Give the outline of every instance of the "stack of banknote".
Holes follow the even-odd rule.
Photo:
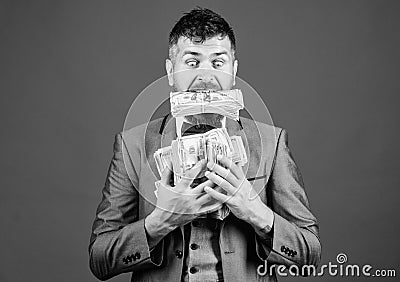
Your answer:
[[[214,113],[223,115],[232,119],[238,120],[239,116],[239,110],[243,109],[244,105],[242,93],[240,89],[235,89],[231,90],[199,90],[187,92],[179,91],[181,92],[170,92],[170,98],[171,112],[174,117],[186,116],[191,115],[205,113]]]
[[[204,133],[180,137],[172,141],[171,146],[158,149],[154,154],[155,162],[160,176],[169,163],[172,163],[172,167],[174,174],[174,183],[176,183],[184,176],[186,171],[193,167],[198,161],[205,159],[209,161],[217,162],[216,155],[221,155],[230,158],[233,162],[243,166],[247,161],[247,157],[241,136],[230,136],[225,128],[216,128]],[[198,178],[204,176],[204,171],[198,175]]]
[[[179,182],[184,176],[186,171],[193,167],[199,161],[204,159],[218,163],[217,156],[222,155],[232,159],[233,162],[241,166],[247,163],[247,157],[244,145],[241,136],[230,136],[225,128],[215,128],[205,133],[199,134],[195,134],[178,138],[172,141],[171,146],[164,147],[159,149],[154,153],[154,157],[158,172],[161,175],[165,168],[171,164],[174,175],[174,183]],[[224,204],[221,206],[218,202],[206,208],[211,212],[207,212],[199,217],[208,217],[223,220],[230,212],[229,208]],[[156,181],[155,185],[156,189],[154,193],[158,198],[158,191],[162,181]],[[206,169],[197,175],[197,179],[203,178]]]

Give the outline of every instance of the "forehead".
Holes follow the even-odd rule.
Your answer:
[[[181,57],[187,51],[195,52],[203,55],[207,55],[215,53],[220,53],[224,51],[231,55],[231,43],[228,37],[229,36],[221,37],[216,36],[199,43],[194,42],[186,37],[181,37],[178,39],[177,46],[179,51],[177,55]]]

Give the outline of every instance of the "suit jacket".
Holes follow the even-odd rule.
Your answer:
[[[160,179],[152,154],[159,148],[170,145],[171,141],[176,138],[175,119],[169,115],[165,118],[155,120],[143,125],[118,133],[115,138],[114,153],[103,190],[103,197],[98,207],[91,234],[89,249],[91,270],[95,276],[101,280],[106,280],[120,273],[132,272],[131,281],[180,281],[183,263],[184,242],[183,227],[176,229],[163,238],[157,246],[150,251],[144,226],[144,219],[154,208],[156,202],[154,182]],[[288,267],[294,264],[301,266],[307,264],[317,265],[320,260],[321,248],[319,237],[317,220],[310,210],[309,204],[300,173],[289,150],[287,132],[280,128],[253,121],[242,117],[239,123],[228,118],[226,125],[229,135],[240,135],[244,142],[248,158],[248,162],[243,168],[264,203],[272,209],[275,215],[273,228],[268,237],[260,238],[249,224],[235,217],[232,213],[223,220],[219,239],[222,258],[224,281],[276,281],[276,274],[261,276],[257,274],[257,267],[267,260],[268,264],[283,264]]]

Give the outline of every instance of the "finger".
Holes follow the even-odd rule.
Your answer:
[[[160,180],[162,184],[166,185],[170,185],[170,183],[172,176],[172,172],[168,166],[166,166],[162,173],[161,178],[161,180]]]
[[[202,193],[205,186],[212,186],[214,183],[210,180],[209,179],[207,180],[193,188],[191,191],[194,193],[192,194],[198,194]]]
[[[228,182],[234,186],[237,186],[239,181],[239,180],[230,170],[223,167],[216,163],[210,162],[208,162],[207,166],[208,168],[227,180]]]
[[[212,201],[214,204],[217,200],[210,196],[210,195],[206,193],[205,192],[202,196],[197,199],[196,198],[196,203],[200,206],[204,205]]]
[[[205,174],[205,176],[211,180],[214,183],[219,186],[227,192],[227,193],[232,194],[236,191],[236,188],[230,184],[230,183],[220,176],[216,174],[213,172],[208,172],[208,170]]]
[[[222,207],[222,203],[218,202],[220,201],[214,200],[217,201],[215,202],[220,204],[216,204],[215,203],[211,205],[204,205],[200,208],[199,213],[200,214],[206,214],[214,212],[218,210]]]
[[[215,185],[212,181],[208,180],[207,181],[203,183],[205,184],[204,187],[209,187],[213,189],[218,192],[221,192],[222,194],[226,193],[221,187],[217,186],[215,186]],[[196,200],[198,200],[206,196],[209,197],[207,193],[204,192],[204,188],[200,193]],[[210,183],[210,185],[206,185],[208,184]],[[213,187],[214,185],[215,187],[215,188]]]
[[[215,191],[219,192],[224,195],[226,195],[226,191],[221,188],[222,187],[216,186],[215,186],[215,184],[214,184],[210,186],[206,185],[205,187],[209,187],[213,189]],[[200,197],[196,198],[199,199],[205,195],[209,195],[206,192],[205,193],[203,188],[203,192]],[[214,186],[216,187],[212,187]]]
[[[208,186],[207,185],[204,189],[205,192],[213,198],[223,203],[228,201],[230,198],[230,196],[225,195],[215,190]]]
[[[202,170],[205,168],[206,160],[204,159],[196,163],[192,168],[188,170],[182,178],[181,182],[186,185],[188,186],[193,182],[196,177],[200,172]]]
[[[235,175],[237,179],[242,179],[244,176],[242,169],[237,165],[230,159],[225,156],[221,155],[217,155],[217,160],[223,165],[227,168]]]
[[[212,186],[208,186],[214,189],[215,191],[220,192],[225,195],[226,191],[219,186],[215,186],[215,188],[212,187]]]

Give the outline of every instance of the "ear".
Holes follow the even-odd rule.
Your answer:
[[[166,59],[165,66],[168,78],[168,82],[170,86],[173,86],[173,64],[171,60],[170,59]]]
[[[233,85],[237,84],[236,83],[236,77],[238,65],[238,60],[235,59],[233,63]]]

